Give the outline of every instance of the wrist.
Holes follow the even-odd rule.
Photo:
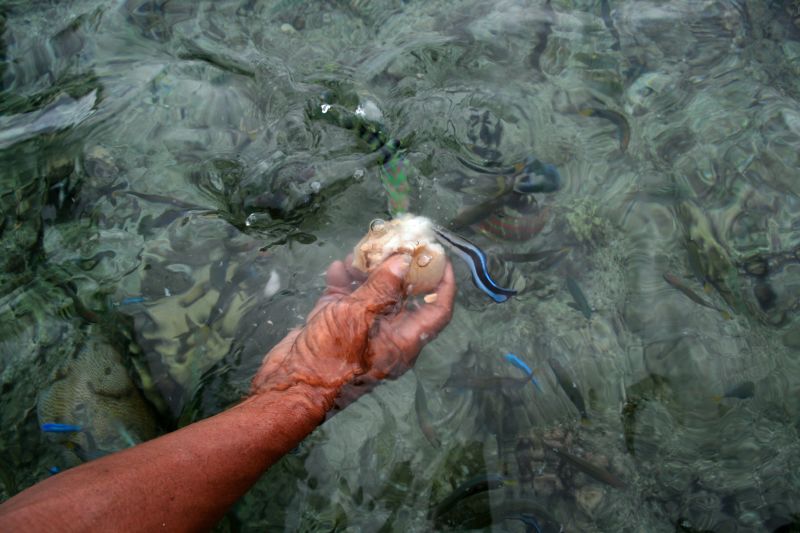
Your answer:
[[[322,416],[333,407],[342,388],[358,374],[354,368],[343,365],[338,361],[324,361],[331,358],[318,357],[313,361],[302,361],[300,355],[291,351],[286,355],[268,353],[266,360],[251,387],[251,397],[265,397],[277,392],[289,398],[296,396],[315,409],[321,410]]]

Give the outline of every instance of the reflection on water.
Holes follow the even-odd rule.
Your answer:
[[[219,528],[394,531],[496,526],[519,531],[786,531],[800,520],[800,222],[800,23],[798,2],[716,1],[508,0],[497,2],[344,1],[166,0],[27,2],[9,0],[0,4],[0,135],[2,232],[0,268],[0,494],[4,498],[48,475],[49,467],[65,468],[219,411],[241,398],[263,354],[307,313],[322,288],[321,271],[358,241],[369,221],[404,205],[445,225],[472,208],[462,232],[486,250],[497,282],[520,293],[505,304],[492,304],[458,267],[460,291],[453,324],[423,352],[416,371],[382,387],[330,420],[269,472],[234,508]],[[561,177],[561,190],[546,193],[518,187],[525,160],[553,166]],[[78,436],[42,434],[39,423],[80,424]],[[530,367],[542,390],[520,381],[525,373],[502,356],[511,351]]]

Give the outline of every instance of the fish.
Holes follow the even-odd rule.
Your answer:
[[[490,473],[484,473],[469,479],[460,485],[431,511],[430,517],[434,520],[450,511],[458,502],[470,496],[483,492],[500,488],[504,486],[510,480],[503,475]]]
[[[617,127],[617,137],[621,152],[627,151],[631,136],[631,131],[629,123],[624,115],[616,111],[600,108],[590,107],[577,111],[580,115],[588,117],[596,117],[605,119],[610,121]]]
[[[557,455],[583,472],[599,481],[603,482],[613,487],[622,489],[626,487],[625,483],[620,479],[603,468],[596,465],[582,458],[573,455],[561,449],[554,447],[550,449]]]
[[[567,305],[569,305],[583,314],[586,319],[591,319],[592,313],[592,309],[587,300],[583,292],[575,279],[567,277],[566,282],[566,286],[575,302]]]
[[[145,302],[146,298],[142,296],[137,296],[139,297],[127,297],[121,300],[118,305],[121,306],[136,304]]]
[[[613,23],[611,15],[611,11],[608,0],[601,0],[601,18],[614,39],[614,43],[611,47],[612,50],[620,50],[620,35]]]
[[[481,203],[462,209],[447,225],[449,229],[456,231],[463,229],[481,221],[488,217],[493,213],[502,208],[506,203],[508,198],[514,191],[506,191]]]
[[[179,199],[157,194],[139,192],[134,190],[123,190],[118,193],[123,194],[136,197],[149,202],[164,204],[172,206],[183,210],[204,212],[209,213],[214,213],[216,210],[188,202]]]
[[[419,425],[423,434],[431,445],[435,448],[441,448],[441,442],[437,435],[432,423],[432,416],[427,405],[427,400],[423,385],[418,379],[415,395],[415,408]]]
[[[518,210],[506,205],[503,209],[489,215],[479,222],[477,228],[480,233],[501,240],[519,242],[527,241],[542,231],[550,217],[550,209],[546,207],[542,208],[534,207],[535,212],[526,209]],[[521,197],[533,199],[533,196],[526,196]]]
[[[750,381],[745,381],[727,390],[724,395],[725,397],[732,398],[745,399],[753,397],[755,390],[755,386],[754,382]]]
[[[56,423],[45,423],[41,425],[41,431],[48,433],[74,433],[83,431],[82,427],[77,425],[70,424]]]
[[[720,401],[724,398],[749,399],[754,396],[755,390],[755,385],[753,381],[745,381],[731,387],[725,391],[722,397],[714,397],[715,401]]]
[[[526,533],[542,533],[541,527],[538,521],[534,515],[528,514],[519,514],[507,517],[507,519],[513,519],[520,520],[526,527]]]
[[[555,165],[543,162],[530,155],[524,162],[496,170],[475,166],[463,159],[458,159],[469,168],[485,174],[498,174],[502,171],[507,172],[506,176],[497,176],[497,191],[487,200],[461,210],[448,225],[449,229],[456,231],[480,222],[483,232],[501,239],[521,241],[526,240],[540,231],[548,219],[547,211],[538,209],[533,193],[552,193],[561,188],[561,177]],[[505,215],[499,211],[509,209],[513,212]]]
[[[549,163],[545,163],[532,156],[528,156],[521,171],[514,177],[513,184],[513,191],[526,194],[539,193],[550,193],[558,191],[561,187],[562,179],[555,165]]]
[[[530,367],[523,361],[518,357],[512,353],[508,353],[503,357],[509,362],[516,367],[520,369],[527,374],[534,386],[541,392],[543,392],[541,387],[538,381],[535,377]]]
[[[690,288],[678,277],[670,273],[664,273],[663,276],[664,280],[672,286],[677,289],[693,301],[703,306],[717,311],[721,313],[725,319],[731,319],[730,314],[726,311],[707,301],[696,293]]]
[[[576,384],[564,367],[554,358],[549,358],[548,362],[560,386],[570,400],[576,407],[581,416],[582,423],[588,423],[589,419],[586,409],[584,400],[582,395]]]
[[[517,294],[516,290],[500,287],[492,278],[488,271],[486,255],[482,250],[467,240],[438,226],[434,226],[434,231],[439,241],[448,247],[466,263],[470,270],[473,283],[496,302],[501,303],[506,301],[512,296]]]
[[[380,178],[388,197],[389,212],[394,217],[400,214],[408,212],[410,207],[410,188],[405,167],[405,159],[396,154],[380,167]]]

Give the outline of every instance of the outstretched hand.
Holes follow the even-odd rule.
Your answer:
[[[337,405],[346,405],[384,378],[396,378],[412,366],[423,346],[437,335],[451,319],[455,292],[455,282],[452,266],[448,263],[442,280],[437,288],[435,301],[414,307],[406,304],[403,281],[410,264],[411,256],[400,254],[391,257],[373,271],[363,284],[364,275],[351,267],[351,258],[331,264],[327,272],[327,289],[308,316],[305,326],[291,332],[269,352],[252,382],[251,393],[269,390],[283,390],[300,383],[338,391]]]

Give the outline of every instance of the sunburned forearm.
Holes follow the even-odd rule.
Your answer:
[[[86,530],[151,531],[157,529],[173,531],[208,529],[219,520],[227,509],[252,485],[265,470],[295,446],[321,423],[336,391],[307,390],[304,384],[279,392],[267,392],[249,399],[221,414],[122,452],[110,455],[59,474],[21,493],[0,506],[0,531],[82,531]]]

